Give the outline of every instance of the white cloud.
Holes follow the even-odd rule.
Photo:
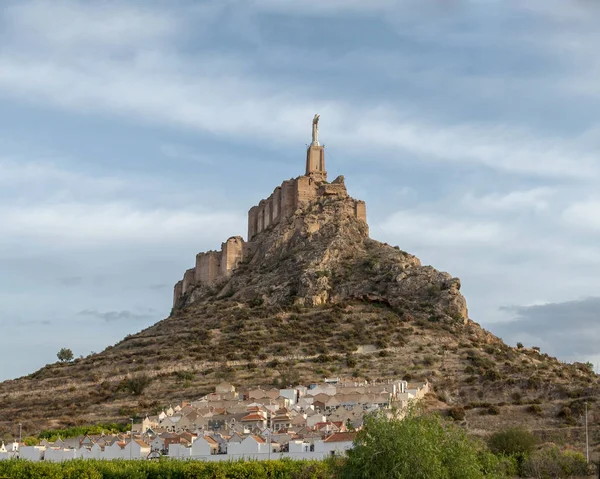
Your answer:
[[[398,238],[400,245],[409,240],[415,243],[442,246],[448,245],[469,247],[478,244],[491,244],[500,242],[506,239],[510,234],[508,230],[495,222],[453,218],[446,216],[416,211],[399,211],[392,214],[382,225],[384,231]]]
[[[568,207],[563,213],[563,219],[570,224],[585,229],[600,231],[600,200],[596,199],[591,199],[589,200],[575,203]]]
[[[43,104],[84,114],[96,113],[126,117],[138,122],[160,124],[206,132],[223,137],[236,137],[263,144],[286,144],[305,141],[309,133],[308,122],[316,110],[323,114],[323,138],[350,150],[378,151],[383,156],[391,157],[401,150],[423,161],[450,162],[485,166],[491,169],[544,176],[585,178],[598,176],[600,166],[596,152],[585,148],[576,141],[555,135],[550,138],[535,130],[528,130],[500,123],[456,122],[450,126],[421,116],[402,116],[398,112],[412,105],[374,106],[369,109],[331,98],[326,102],[318,101],[313,86],[279,83],[255,73],[246,58],[224,54],[216,58],[210,51],[201,49],[192,56],[182,54],[164,37],[177,22],[162,16],[163,12],[123,8],[122,18],[139,17],[147,26],[137,20],[123,39],[118,37],[125,24],[121,19],[121,7],[95,7],[80,2],[61,2],[57,13],[45,3],[35,2],[15,9],[12,14],[17,25],[36,21],[33,36],[37,33],[42,44],[32,49],[27,36],[15,33],[4,41],[12,46],[0,55],[0,94],[36,104]],[[86,55],[66,49],[57,49],[51,37],[49,46],[42,42],[49,36],[58,35],[64,44],[77,45],[87,30],[96,43],[87,47]],[[61,18],[63,9],[67,24],[75,23],[74,32],[64,25],[64,33],[52,33],[62,29],[43,19]],[[115,38],[134,47],[129,55],[116,55],[113,49]],[[147,39],[152,38],[156,41],[149,46]]]
[[[217,237],[225,230],[235,231],[244,224],[242,216],[227,212],[204,212],[157,209],[158,210],[143,210],[129,205],[116,203],[97,205],[71,203],[22,207],[0,207],[0,223],[3,227],[3,235],[57,242],[65,242],[73,244],[103,244],[123,242],[155,243],[166,242],[189,242],[190,238]]]
[[[555,190],[547,187],[540,187],[527,190],[512,191],[504,194],[494,193],[478,197],[471,194],[466,194],[461,202],[468,208],[480,211],[503,211],[526,210],[532,209],[538,211],[547,209],[549,205],[549,197],[555,193]]]
[[[142,7],[104,2],[93,2],[58,0],[50,2],[38,1],[21,2],[3,9],[5,21],[13,31],[25,32],[29,41],[43,42],[46,46],[74,48],[80,49],[92,45],[116,47],[122,50],[125,45],[149,46],[160,39],[170,36],[178,30],[178,21],[168,10],[156,11]]]

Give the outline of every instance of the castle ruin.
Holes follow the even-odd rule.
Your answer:
[[[273,227],[288,218],[294,215],[297,210],[306,208],[310,204],[324,197],[333,197],[348,198],[343,176],[338,176],[332,183],[327,182],[327,173],[325,167],[325,147],[318,142],[318,127],[319,115],[314,115],[313,124],[312,143],[307,147],[305,175],[285,181],[274,189],[273,193],[266,199],[262,200],[248,211],[248,219],[247,242],[240,236],[235,236],[222,243],[220,251],[210,251],[197,254],[194,268],[186,270],[183,277],[174,287],[174,304],[196,286],[213,284],[229,276],[245,258],[254,250],[262,232]],[[354,199],[354,213],[357,219],[366,222],[366,205],[364,201]]]

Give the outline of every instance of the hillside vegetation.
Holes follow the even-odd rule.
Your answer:
[[[567,365],[535,349],[509,347],[469,318],[459,279],[421,264],[417,258],[394,247],[371,240],[366,225],[352,217],[348,201],[327,198],[259,235],[255,254],[237,269],[232,277],[216,285],[198,287],[179,301],[169,318],[98,353],[74,361],[48,365],[27,377],[0,383],[0,436],[8,437],[16,423],[22,423],[24,435],[37,434],[39,430],[101,422],[125,421],[133,415],[149,413],[177,401],[194,399],[213,390],[216,384],[225,379],[239,386],[307,384],[331,375],[370,380],[402,377],[410,381],[431,381],[435,392],[427,397],[427,407],[449,415],[480,436],[509,425],[526,425],[548,440],[575,442],[583,440],[581,415],[587,400],[592,424],[597,420],[598,377],[584,364]]]

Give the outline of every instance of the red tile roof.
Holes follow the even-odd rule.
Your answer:
[[[331,435],[326,439],[323,441],[329,443],[336,442],[340,442],[353,441],[356,436],[357,433],[353,432],[339,432]]]

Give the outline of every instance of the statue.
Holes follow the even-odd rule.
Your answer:
[[[312,122],[312,141],[311,145],[319,146],[318,137],[318,124],[320,116],[319,114],[315,114],[315,115]]]

